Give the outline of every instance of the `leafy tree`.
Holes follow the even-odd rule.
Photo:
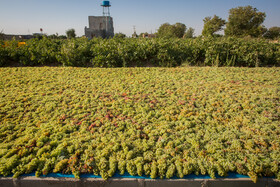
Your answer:
[[[126,38],[126,35],[125,34],[120,32],[121,33],[116,33],[114,36],[114,38]]]
[[[190,27],[189,27],[186,32],[184,36],[184,38],[193,38],[194,36],[194,28]]]
[[[169,23],[165,23],[161,25],[158,30],[157,35],[159,37],[173,37],[172,29],[171,29],[172,27]]]
[[[76,36],[75,31],[76,30],[72,28],[72,29],[67,30],[66,33],[68,39],[73,38],[77,37]]]
[[[185,24],[179,23],[175,23],[177,24],[173,25],[173,32],[174,32],[176,37],[181,38],[183,37],[185,33],[187,28]]]
[[[168,23],[163,23],[165,24],[162,24],[158,30],[157,36],[159,37],[176,38],[182,38],[184,36],[186,29],[186,25],[181,23],[177,23],[173,25],[172,25]]]
[[[49,34],[48,38],[53,39],[58,39],[58,35],[54,34],[50,35]]]
[[[33,36],[33,38],[42,39],[43,39],[43,36],[45,35],[38,33],[34,33]]]
[[[239,7],[230,9],[228,21],[226,25],[225,34],[229,36],[247,36],[258,37],[264,34],[265,30],[264,26],[261,24],[264,22],[266,15],[264,12],[260,12],[255,8],[251,6],[247,6],[245,7]]]
[[[141,33],[140,32],[139,37],[144,38],[149,36],[149,33],[147,32],[143,33]]]
[[[276,39],[280,37],[280,27],[271,27],[264,35],[265,38],[272,39]]]
[[[58,36],[59,39],[67,39],[67,36],[63,35]]]
[[[213,18],[209,17],[207,17],[203,20],[204,22],[204,27],[202,33],[203,36],[213,36],[215,32],[217,32],[221,30],[222,30],[222,28],[226,23],[226,21],[221,18],[220,18],[217,16],[215,14]]]

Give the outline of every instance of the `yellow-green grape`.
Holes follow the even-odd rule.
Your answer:
[[[36,170],[35,175],[36,177],[40,177],[41,173],[42,175],[42,170],[44,166],[45,162],[43,159],[40,159],[38,166]]]
[[[72,171],[72,173],[76,179],[80,179],[80,171]]]
[[[138,176],[142,176],[143,172],[143,167],[144,161],[143,157],[138,157],[135,159],[135,163],[137,171]]]
[[[100,173],[101,177],[105,180],[107,180],[109,177],[108,173],[109,167],[109,163],[107,159],[103,157],[99,160],[98,166]]]
[[[109,169],[108,173],[109,177],[112,177],[115,173],[117,169],[117,165],[118,163],[116,159],[112,157],[110,157],[109,160]]]
[[[124,175],[124,174],[126,170],[126,161],[124,160],[119,160],[118,165],[118,169],[120,173],[120,175]]]
[[[237,173],[245,175],[247,174],[247,171],[245,167],[244,168],[244,164],[240,163],[236,163]],[[219,167],[218,167],[217,170],[221,168]]]
[[[126,159],[129,160],[133,158],[134,156],[134,152],[133,151],[129,151],[127,154]]]
[[[133,175],[169,178],[175,175],[179,177],[193,173],[197,174],[208,174],[214,179],[216,175],[225,176],[230,172],[235,172],[249,176],[255,181],[257,176],[279,177],[279,108],[279,95],[276,88],[278,84],[276,79],[280,74],[279,68],[262,69],[236,68],[152,68],[91,69],[42,67],[44,68],[0,68],[0,78],[5,89],[0,92],[0,175],[11,175],[17,177],[25,173],[35,172],[36,176],[45,175],[53,171],[73,174],[77,179],[81,173],[93,173],[107,179],[113,176],[117,170],[122,174],[128,171]],[[78,39],[71,41],[71,55],[84,48],[105,54],[97,55],[95,61],[110,61],[119,55],[114,54],[108,57],[111,45],[115,47],[124,41],[109,40],[87,41]],[[161,40],[142,41],[142,47],[154,52],[143,56],[156,56],[155,45],[162,45]],[[193,41],[179,41],[173,41],[179,47],[193,46]],[[25,50],[38,47],[38,41],[29,40]],[[201,46],[211,45],[220,41],[196,40]],[[43,40],[39,49],[45,49],[54,42]],[[121,45],[120,54],[131,50],[129,45]],[[127,62],[139,59],[137,55],[123,60]],[[67,42],[59,45],[63,45],[63,50],[67,51]],[[238,45],[243,45],[243,40],[236,40]],[[14,48],[13,53],[24,48]],[[90,48],[93,43],[101,46]],[[103,45],[101,52],[96,49]],[[269,44],[276,49],[276,44]],[[23,76],[32,73],[32,76]],[[217,55],[213,54],[215,60]]]
[[[153,152],[151,151],[146,151],[148,152],[144,152],[143,156],[145,161],[151,162],[153,160],[154,156]]]
[[[10,158],[11,157],[18,152],[18,149],[13,149],[9,151],[3,158]]]
[[[52,159],[47,159],[44,166],[42,170],[42,173],[43,175],[47,175],[51,170],[53,168],[55,159],[54,158]]]
[[[118,143],[116,144],[115,144],[113,148],[111,149],[116,152],[119,151],[121,147],[119,143]]]
[[[51,148],[51,146],[49,145],[47,146],[45,146],[38,150],[37,155],[37,157],[40,157],[43,153],[48,152]]]
[[[151,164],[149,163],[145,163],[143,169],[144,167],[144,174],[147,176],[149,176],[151,172]]]
[[[157,165],[158,170],[158,174],[161,179],[163,179],[165,177],[167,168],[167,164],[165,159],[160,159],[157,161],[158,167]]]
[[[17,153],[19,157],[23,157],[28,156],[29,153],[30,155],[30,150],[26,148],[22,148],[17,152],[19,153]]]
[[[18,159],[20,158],[16,155],[13,156],[9,158],[7,158],[1,159],[0,164],[1,162],[0,169],[0,174],[4,176],[6,176],[10,174],[11,174],[11,170],[17,166],[19,161]]]
[[[53,172],[55,173],[60,172],[63,168],[64,170],[64,168],[67,164],[68,163],[68,159],[64,159],[62,160],[55,165]]]
[[[229,162],[229,169],[231,172],[236,171],[236,166],[233,161],[231,162]]]
[[[178,177],[183,178],[184,176],[183,170],[183,166],[181,162],[178,160],[176,160],[175,163],[176,168]]]
[[[255,172],[250,172],[252,171],[248,172],[248,176],[251,178],[254,183],[257,183],[258,176],[257,175]]]
[[[166,178],[168,179],[174,176],[174,174],[176,170],[176,169],[175,165],[171,163],[168,167],[166,174]]]
[[[40,160],[36,158],[32,159],[34,160],[30,160],[32,161],[28,163],[30,164],[27,164],[26,172],[29,173],[36,169],[40,162]]]
[[[212,179],[216,179],[215,175],[215,171],[214,167],[209,166],[211,167],[207,168],[207,172]]]
[[[156,178],[157,176],[158,171],[156,170],[158,170],[157,165],[158,164],[154,161],[153,161],[151,166],[151,170],[150,175],[152,179]]]
[[[25,173],[22,171],[16,171],[18,172],[14,173],[13,178],[17,178],[21,175]]]
[[[192,173],[193,169],[192,164],[189,162],[183,162],[183,173],[184,175],[188,175]]]
[[[227,174],[227,173],[222,166],[218,163],[216,163],[215,166],[219,176],[226,176]]]
[[[13,172],[11,173],[14,173],[13,178],[17,178],[21,175],[25,173],[26,169],[26,165],[19,165],[11,171]]]
[[[205,166],[203,162],[199,160],[198,162],[198,166],[200,170],[200,172],[202,175],[206,175],[206,170]]]
[[[276,175],[278,181],[279,179],[280,181],[280,173],[279,171]]]
[[[104,170],[100,170],[100,174],[103,179],[106,180],[109,178],[108,172]]]
[[[272,163],[271,170],[273,173],[278,173],[279,169],[279,165],[277,161],[275,161]]]
[[[129,160],[128,162],[127,160],[126,167],[126,168],[129,174],[133,176],[135,176],[137,174],[137,170],[136,165],[135,165],[133,160]]]

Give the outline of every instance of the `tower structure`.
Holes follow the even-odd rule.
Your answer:
[[[109,17],[110,19],[110,8],[111,6],[110,1],[103,1],[101,5],[103,8],[103,20],[105,27],[106,33],[108,30],[108,26],[110,21]]]
[[[136,27],[137,26],[133,26],[134,33],[132,34],[132,38],[137,38]]]
[[[85,27],[85,36],[90,39],[94,38],[95,37],[99,37],[106,38],[113,37],[114,35],[113,19],[110,14],[110,8],[111,6],[110,1],[103,1],[101,5],[103,8],[103,16],[89,16],[89,28]]]

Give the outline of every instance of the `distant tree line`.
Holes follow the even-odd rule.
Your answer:
[[[187,29],[186,25],[181,23],[177,23],[173,25],[168,24],[170,23],[166,23],[162,25],[161,25],[157,33],[156,32],[157,37],[177,38],[181,38],[185,37],[192,38],[194,34],[194,29],[190,27],[191,28]]]
[[[202,33],[202,36],[207,37],[219,36],[218,32],[224,30],[225,36],[246,37],[246,36],[255,37],[264,37],[270,39],[276,39],[280,37],[280,27],[272,27],[268,29],[264,27],[263,23],[267,15],[263,12],[259,12],[258,9],[254,8],[251,6],[241,7],[233,8],[229,10],[229,16],[227,21],[215,15],[212,17],[207,17],[203,19],[204,25]],[[186,25],[179,23],[172,25],[168,23],[163,23],[159,28],[157,33],[157,37],[176,38],[192,38],[194,34],[194,29],[192,28],[187,29]]]

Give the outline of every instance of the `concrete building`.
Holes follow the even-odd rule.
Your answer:
[[[113,37],[114,35],[113,18],[108,16],[89,16],[89,28],[85,27],[85,36],[90,39],[94,38],[95,37],[99,37],[106,38]]]

